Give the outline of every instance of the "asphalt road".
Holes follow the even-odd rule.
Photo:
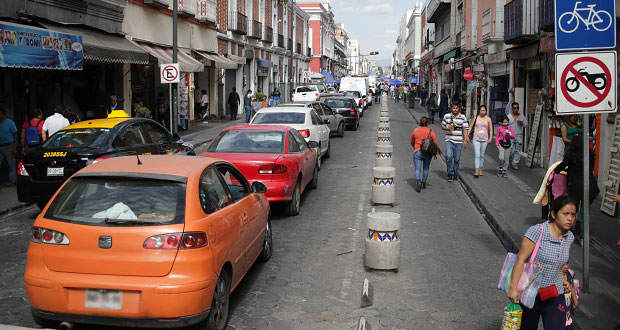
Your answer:
[[[273,256],[269,262],[256,264],[232,295],[229,329],[354,329],[361,315],[365,317],[374,329],[500,329],[502,310],[508,302],[504,294],[495,288],[501,266],[506,252],[458,182],[448,183],[445,179],[445,166],[441,161],[432,163],[428,187],[420,193],[414,191],[415,180],[409,136],[417,124],[403,106],[389,102],[397,200],[395,207],[375,207],[379,210],[401,213],[401,257],[398,271],[375,271],[364,268],[364,241],[367,233],[366,214],[372,211],[371,196],[372,169],[374,162],[379,105],[373,105],[366,113],[358,131],[347,131],[344,138],[332,138],[331,158],[325,160],[319,175],[319,189],[307,191],[302,197],[301,214],[295,217],[287,217],[276,205],[272,221],[274,246]],[[3,255],[0,259],[0,324],[36,327],[31,319],[22,279],[31,223],[37,215],[37,209],[29,208],[20,213],[0,218],[0,249]],[[359,308],[363,279],[367,277],[374,288],[374,303],[371,307]]]

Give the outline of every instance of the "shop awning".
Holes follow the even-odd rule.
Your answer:
[[[216,68],[225,69],[236,69],[238,68],[238,64],[227,58],[218,54],[214,54],[196,51],[196,53],[209,60],[214,62]]]
[[[513,48],[508,50],[509,54],[509,58],[514,60],[527,59],[533,58],[537,56],[538,52],[539,44],[538,42],[535,42],[528,45],[516,48]]]
[[[242,65],[246,64],[246,58],[244,57],[234,55],[230,54],[227,54],[227,58],[240,65]]]
[[[159,64],[168,64],[172,63],[172,56],[173,52],[172,48],[159,46],[142,42],[132,41],[137,45],[144,50],[153,56],[158,59]],[[182,72],[200,72],[204,71],[204,65],[190,56],[180,51],[177,51],[177,61]]]
[[[452,58],[456,57],[458,48],[444,54],[443,56],[443,60],[444,62],[448,62],[450,58]]]
[[[148,64],[149,60],[149,54],[145,51],[138,47],[121,35],[110,34],[75,25],[69,25],[44,22],[39,22],[49,29],[69,34],[81,35],[84,48],[84,59],[101,62],[118,63],[143,64]]]
[[[0,42],[0,67],[27,68],[53,69],[70,70],[81,70],[83,66],[84,52],[82,37],[78,35],[62,33],[25,25],[0,22],[0,31],[2,31]]]
[[[258,59],[258,66],[263,67],[273,67],[273,62],[268,60],[260,59]]]
[[[443,56],[440,56],[436,58],[433,62],[435,64],[440,63],[442,60]]]

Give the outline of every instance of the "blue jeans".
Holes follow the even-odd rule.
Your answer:
[[[439,116],[440,116],[439,120],[442,121],[444,117],[448,110],[447,108],[439,108]]]
[[[435,108],[429,108],[427,109],[428,119],[432,122],[430,123],[434,123],[434,118],[436,110]]]
[[[513,165],[517,165],[519,162],[521,157],[520,152],[521,147],[522,143],[522,136],[518,136],[513,140],[512,141],[512,153],[511,151],[512,163]]]
[[[8,177],[9,183],[14,184],[16,183],[16,169],[15,156],[13,153],[14,147],[14,143],[10,143],[0,147],[0,166],[6,161],[8,165]]]
[[[446,156],[447,170],[448,174],[454,175],[458,176],[459,170],[459,164],[463,143],[457,143],[449,141],[446,141]]]
[[[414,152],[413,156],[415,171],[416,182],[420,180],[421,169],[423,172],[423,177],[422,182],[427,182],[428,177],[429,173],[429,169],[432,157],[432,156],[425,154],[420,150]]]
[[[483,166],[484,166],[485,151],[488,143],[488,141],[479,141],[474,139],[473,142],[475,157],[475,168],[477,169]]]
[[[244,106],[245,113],[246,117],[246,123],[249,123],[251,118],[251,112],[252,114],[251,106],[247,105],[248,106]]]

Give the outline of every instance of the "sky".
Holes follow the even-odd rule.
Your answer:
[[[378,51],[380,55],[374,56],[370,56],[369,58],[377,61],[380,66],[389,65],[392,54],[395,48],[401,17],[405,14],[407,10],[412,10],[417,2],[423,3],[424,0],[331,0],[332,10],[334,17],[335,23],[344,23],[350,38],[359,41],[362,54],[367,54],[372,51]],[[297,2],[312,2],[305,0],[301,0]],[[317,0],[322,2],[325,0]]]

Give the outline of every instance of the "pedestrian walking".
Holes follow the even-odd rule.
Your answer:
[[[6,117],[6,112],[4,108],[0,107],[0,168],[5,161],[8,166],[8,182],[5,186],[10,187],[16,185],[16,170],[15,157],[17,154],[17,129],[14,121]]]
[[[62,114],[63,110],[63,106],[58,104],[55,108],[55,113],[51,116],[46,119],[42,127],[43,133],[48,138],[58,131],[70,125],[69,120],[65,118]]]
[[[441,90],[438,103],[439,103],[439,116],[442,120],[446,114],[448,110],[449,102],[448,97],[445,91],[445,89],[441,89]]]
[[[497,176],[507,178],[507,169],[509,165],[509,159],[513,142],[515,136],[513,128],[509,124],[509,120],[506,115],[502,115],[502,124],[498,128],[496,136],[496,146],[499,152],[499,168]]]
[[[67,106],[66,105],[63,111],[63,116],[68,120],[70,124],[74,124],[80,121],[80,117]]]
[[[395,86],[394,91],[394,99],[395,103],[399,103],[400,97],[400,95],[399,88],[396,88]]]
[[[31,118],[22,125],[21,138],[22,154],[25,155],[30,148],[36,148],[45,141],[45,135],[43,132],[43,127],[45,120],[42,119],[42,111],[39,109],[35,109],[31,115]]]
[[[579,133],[579,128],[577,124],[578,116],[576,115],[569,115],[567,119],[561,125],[561,137],[565,145],[564,150],[565,151],[567,150],[574,136]]]
[[[470,128],[465,115],[460,113],[460,105],[457,103],[452,103],[452,112],[444,116],[442,120],[442,128],[446,133],[445,137],[447,172],[447,179],[449,183],[459,179],[459,165],[462,148],[466,148],[468,141],[468,136],[464,133]]]
[[[510,116],[508,116],[510,125],[513,129],[515,136],[511,152],[512,164],[512,168],[515,170],[519,170],[518,164],[520,160],[521,155],[520,154],[521,147],[523,143],[523,129],[528,127],[528,122],[526,117],[519,112],[519,104],[516,102],[512,102],[512,110]]]
[[[524,263],[532,254],[538,241],[540,241],[536,256],[535,262],[542,265],[539,269],[541,273],[537,278],[540,289],[535,301],[534,306],[530,309],[521,304],[523,311],[521,325],[521,330],[536,330],[542,316],[544,330],[556,330],[565,329],[566,319],[566,306],[562,273],[562,269],[569,261],[570,248],[574,240],[574,236],[570,230],[575,221],[577,207],[575,201],[568,196],[561,196],[552,203],[551,210],[552,220],[529,227],[523,238],[518,256],[513,268],[508,298],[514,303],[519,303],[519,293],[517,287],[524,269]]]
[[[380,87],[376,87],[374,91],[375,101],[375,103],[379,104],[381,101],[381,97],[382,91]]]
[[[428,96],[427,92],[425,88],[422,88],[420,92],[421,106],[426,106],[426,100]],[[431,94],[431,98],[432,96],[434,94]],[[433,122],[431,119],[431,123]]]
[[[468,130],[469,137],[472,141],[475,157],[474,161],[475,165],[475,170],[474,177],[476,178],[483,175],[485,153],[487,145],[493,141],[493,126],[492,121],[488,115],[487,117],[487,109],[486,105],[481,105],[477,115],[469,126],[471,127],[470,132]]]
[[[437,105],[436,94],[432,93],[430,97],[426,103],[428,118],[430,118],[430,124],[434,124],[435,117],[435,113],[437,109]]]
[[[245,96],[244,97],[244,107],[246,119],[245,122],[248,123],[250,122],[252,110],[251,108],[252,96],[252,90],[248,90]]]
[[[159,92],[159,96],[156,102],[155,106],[157,110],[159,122],[165,127],[168,128],[170,127],[169,122],[170,121],[169,114],[170,108],[170,104],[169,100],[165,97],[163,92]]]
[[[194,87],[194,117],[197,118],[201,118],[201,103],[202,93],[200,88],[197,84]]]
[[[231,120],[236,120],[238,112],[238,108],[240,104],[240,99],[239,95],[236,91],[236,87],[233,87],[231,92],[230,92],[227,100],[227,104],[229,105],[231,116]]]
[[[426,185],[428,177],[431,160],[433,156],[429,155],[421,150],[421,145],[423,140],[428,138],[432,139],[436,144],[437,142],[436,135],[432,129],[428,127],[429,120],[428,117],[423,116],[420,120],[419,125],[411,134],[410,143],[414,150],[413,158],[415,170],[416,184],[416,191],[419,192],[423,189],[426,189]],[[437,155],[433,157],[437,160]]]
[[[110,106],[108,107],[106,115],[109,115],[112,111],[120,109],[120,107],[117,102],[117,96],[115,95],[111,95],[110,98]]]
[[[279,92],[278,88],[274,88],[274,90],[271,94],[272,104],[274,107],[279,105],[281,97],[281,93]]]
[[[201,119],[205,121],[205,123],[207,122],[209,113],[209,97],[206,90],[203,89],[201,92],[202,96],[201,97]]]

